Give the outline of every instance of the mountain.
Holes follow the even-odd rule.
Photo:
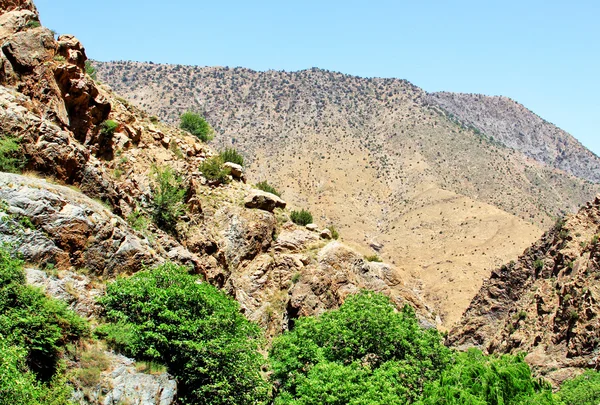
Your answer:
[[[233,146],[243,153],[249,163],[249,179],[254,182],[267,179],[279,189],[293,208],[309,208],[324,223],[332,223],[339,228],[344,241],[365,254],[379,253],[385,260],[396,264],[401,274],[433,305],[443,324],[449,328],[460,316],[480,287],[483,279],[493,268],[516,257],[564,212],[572,212],[600,191],[599,185],[531,158],[451,116],[445,109],[431,102],[431,96],[405,80],[356,77],[318,69],[290,72],[271,71],[259,72],[241,68],[201,67],[131,62],[95,62],[99,78],[140,107],[174,125],[183,111],[190,110],[202,112],[218,133],[214,143],[217,148]]]
[[[517,259],[494,270],[465,312],[459,324],[449,334],[448,343],[461,348],[477,346],[489,353],[529,353],[525,359],[538,372],[559,383],[571,376],[578,369],[597,367],[600,336],[600,325],[598,321],[600,294],[598,283],[600,276],[600,195],[547,232]]]
[[[543,119],[520,104],[506,97],[493,97],[477,94],[464,94],[444,92],[426,94],[429,103],[445,110],[448,116],[489,136],[495,140],[536,160],[574,175],[598,183],[600,180],[600,158],[585,147],[571,135]]]

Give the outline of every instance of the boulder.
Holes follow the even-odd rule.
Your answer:
[[[331,239],[332,237],[332,235],[331,230],[330,230],[326,228],[320,231],[320,237],[324,239]]]
[[[244,171],[242,166],[238,164],[230,162],[224,162],[223,166],[230,169],[231,174],[234,179],[243,180],[245,179],[244,175]]]
[[[275,208],[286,208],[286,202],[281,199],[277,196],[273,194],[259,190],[252,190],[251,194],[245,198],[244,204],[246,208],[250,208],[264,210],[272,213]]]
[[[306,225],[306,229],[310,230],[312,232],[316,232],[318,230],[318,226],[316,224],[312,223]]]

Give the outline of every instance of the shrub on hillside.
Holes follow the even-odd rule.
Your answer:
[[[19,139],[12,136],[5,135],[0,137],[0,171],[7,172],[16,173],[20,172],[26,163],[20,143]]]
[[[311,213],[307,210],[303,209],[299,211],[293,211],[290,213],[290,217],[291,221],[299,225],[304,226],[313,222],[313,218]]]
[[[224,184],[229,182],[229,178],[230,170],[223,166],[223,161],[220,156],[214,156],[206,159],[200,164],[199,169],[207,180],[213,183],[220,184]]]
[[[118,123],[113,120],[106,120],[102,122],[100,126],[100,130],[101,134],[108,136],[112,136],[118,127]]]
[[[241,314],[237,303],[208,283],[198,283],[198,278],[187,273],[186,268],[171,263],[167,263],[154,269],[146,269],[128,278],[120,278],[107,286],[107,294],[100,301],[105,308],[106,318],[111,324],[100,328],[100,333],[106,336],[107,341],[124,353],[139,360],[160,362],[168,367],[168,371],[177,378],[179,396],[183,403],[222,404],[260,404],[266,398],[268,386],[261,376],[260,369],[264,361],[259,351],[261,330]]]
[[[226,148],[224,151],[220,152],[219,156],[220,156],[223,162],[229,162],[237,164],[241,166],[244,166],[244,159],[242,155],[233,148]]]
[[[256,184],[255,187],[256,188],[263,191],[273,194],[279,197],[281,197],[281,195],[279,191],[272,186],[266,181],[263,181]]]
[[[85,65],[85,73],[89,75],[91,79],[96,80],[97,80],[97,71],[96,69],[89,60],[86,60]]]
[[[565,381],[561,387],[558,395],[566,405],[596,405],[600,403],[600,373],[595,370],[590,370],[573,379]]]
[[[180,128],[196,136],[204,142],[208,142],[214,138],[213,130],[208,123],[203,117],[198,114],[188,111],[183,114],[180,118]]]
[[[161,228],[166,231],[171,232],[175,231],[175,228],[180,216],[184,213],[184,206],[183,199],[186,191],[183,187],[182,180],[172,168],[167,166],[162,168],[154,167],[152,171],[154,178],[151,185],[152,195],[152,201],[151,201],[153,221]]]
[[[49,298],[40,290],[26,284],[22,260],[16,259],[5,246],[0,251],[0,404],[67,404],[70,395],[64,381],[64,376],[57,372],[61,353],[67,344],[87,335],[88,327],[86,322],[67,308],[64,302]]]

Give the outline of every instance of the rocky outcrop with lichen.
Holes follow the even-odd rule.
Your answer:
[[[538,372],[547,376],[556,382],[560,382],[580,369],[599,366],[600,323],[598,317],[600,310],[600,288],[598,284],[600,277],[600,196],[564,221],[560,221],[517,260],[494,270],[466,311],[459,326],[451,331],[448,340],[451,345],[461,348],[477,346],[490,353],[529,353],[525,359]]]

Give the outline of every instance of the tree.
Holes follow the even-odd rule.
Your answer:
[[[171,263],[167,263],[154,269],[146,269],[128,278],[120,278],[108,286],[106,296],[99,300],[106,310],[106,319],[113,323],[100,329],[110,343],[123,352],[140,360],[156,361],[165,364],[178,381],[178,389],[183,403],[222,404],[259,404],[267,397],[268,385],[261,377],[260,370],[264,360],[260,352],[260,329],[241,314],[237,303],[207,283],[198,283],[198,278],[187,273],[186,268]]]
[[[196,113],[189,111],[183,114],[180,118],[180,128],[196,136],[204,142],[208,142],[214,138],[214,131],[208,123],[203,117]]]
[[[164,230],[170,232],[174,232],[179,218],[184,212],[184,206],[183,199],[186,191],[182,184],[182,180],[170,166],[164,167],[153,167],[152,172],[154,176],[154,180],[151,186],[152,194],[152,218],[157,225]]]

